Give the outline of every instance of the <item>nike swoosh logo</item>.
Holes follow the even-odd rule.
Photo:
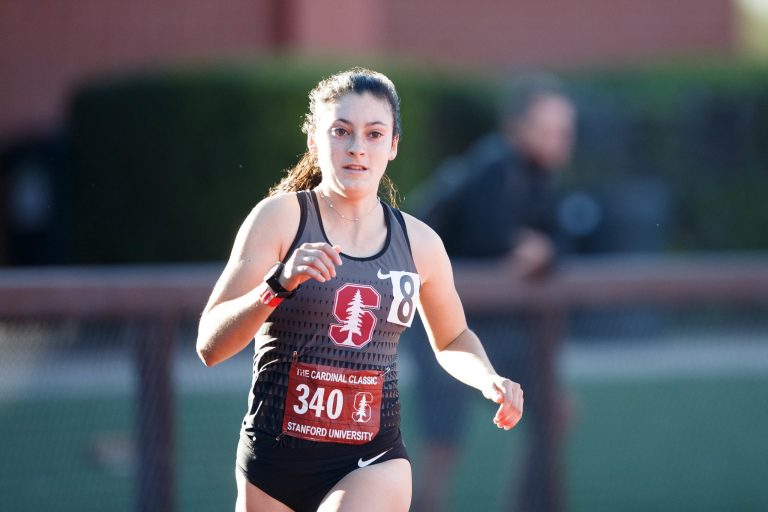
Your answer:
[[[358,461],[358,467],[362,468],[367,466],[371,464],[383,456],[393,448],[391,448],[365,461],[361,458]]]

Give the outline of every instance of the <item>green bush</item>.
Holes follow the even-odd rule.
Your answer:
[[[78,263],[93,263],[209,260],[225,258],[240,222],[305,149],[305,137],[300,131],[301,119],[307,108],[307,92],[323,77],[343,67],[308,67],[299,63],[273,62],[253,65],[223,66],[212,69],[187,69],[164,71],[88,84],[75,96],[71,111],[75,178],[74,225]],[[388,169],[398,187],[406,192],[425,177],[447,152],[458,152],[495,122],[490,85],[443,74],[413,73],[396,69],[381,69],[393,78],[401,95],[404,133],[398,157]]]
[[[649,177],[665,183],[671,194],[672,207],[667,244],[669,250],[768,250],[768,203],[763,199],[768,162],[768,68],[734,63],[705,63],[675,63],[649,68],[581,73],[569,77],[570,84],[585,111],[586,137],[582,138],[569,179],[581,186],[612,182],[621,183],[632,177]]]
[[[77,263],[99,263],[218,260],[226,257],[239,223],[305,149],[305,139],[299,128],[307,103],[307,92],[323,77],[348,65],[339,63],[308,65],[302,61],[277,60],[246,64],[177,68],[88,83],[74,97],[69,118],[73,136],[74,214],[73,232]],[[668,185],[673,205],[667,243],[669,249],[768,249],[768,207],[761,194],[768,155],[768,70],[734,65],[711,64],[573,73],[566,77],[581,112],[580,141],[572,170],[563,175],[565,187],[589,189],[638,177],[652,177]],[[456,73],[385,64],[376,67],[393,78],[401,95],[404,133],[398,157],[388,169],[404,197],[447,156],[461,153],[475,138],[495,127],[499,85],[491,76],[464,76]]]

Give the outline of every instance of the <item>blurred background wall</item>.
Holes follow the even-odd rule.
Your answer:
[[[0,21],[0,69],[3,77],[0,104],[0,137],[6,139],[25,132],[45,130],[62,121],[68,97],[75,87],[91,76],[140,69],[185,60],[263,56],[288,49],[298,54],[348,56],[375,54],[395,55],[422,62],[440,62],[459,67],[509,69],[523,65],[570,67],[597,64],[622,63],[674,56],[725,56],[739,53],[740,35],[734,3],[727,0],[694,0],[642,2],[599,0],[529,2],[524,0],[464,2],[460,0],[415,2],[396,0],[385,4],[371,0],[333,0],[318,2],[310,0],[233,0],[221,4],[192,0],[172,0],[160,3],[143,0],[128,3],[116,1],[20,1],[4,1]]]

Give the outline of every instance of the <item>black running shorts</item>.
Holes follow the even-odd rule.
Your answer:
[[[315,443],[310,447],[287,448],[282,446],[272,437],[257,439],[241,433],[237,451],[237,467],[251,484],[298,512],[316,511],[326,494],[346,475],[358,468],[398,458],[409,459],[399,428],[381,433],[370,442],[363,445],[354,445],[331,443]]]

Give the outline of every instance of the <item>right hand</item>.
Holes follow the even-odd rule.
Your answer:
[[[335,266],[343,265],[340,255],[342,248],[337,245],[332,246],[324,242],[317,243],[304,243],[295,250],[286,263],[280,280],[282,285],[289,290],[293,290],[306,281],[314,279],[320,282],[326,282],[336,276]]]
[[[545,274],[550,268],[554,259],[554,248],[550,239],[545,235],[534,230],[526,229],[521,232],[517,239],[517,243],[512,253],[513,260],[521,277],[526,278],[532,278]]]

